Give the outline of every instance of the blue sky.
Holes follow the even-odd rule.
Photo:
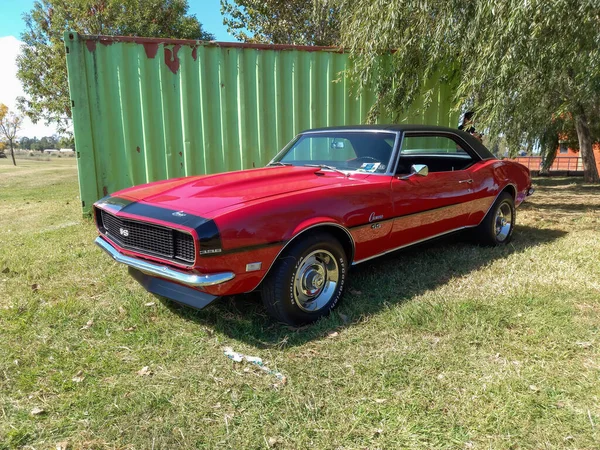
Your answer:
[[[220,11],[220,0],[188,0],[189,4],[189,13],[195,14],[206,30],[214,34],[219,41],[234,41],[233,36],[229,35],[223,23]],[[0,0],[0,37],[9,36],[19,37],[24,28],[22,14],[32,9],[34,0]]]

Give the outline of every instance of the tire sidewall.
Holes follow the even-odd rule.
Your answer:
[[[292,253],[296,255],[295,262],[286,273],[287,284],[286,295],[284,302],[284,308],[288,314],[292,315],[297,322],[311,322],[327,314],[337,306],[343,294],[346,283],[346,278],[348,269],[346,255],[341,245],[336,240],[323,240],[325,241],[315,242],[303,247],[298,246],[293,249]],[[295,277],[305,257],[315,250],[326,250],[334,256],[338,265],[339,275],[339,279],[333,295],[329,302],[320,309],[313,312],[308,312],[301,309],[294,296]]]

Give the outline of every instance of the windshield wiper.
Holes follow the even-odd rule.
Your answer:
[[[350,177],[350,174],[343,171],[333,166],[321,164],[306,164],[303,166],[310,167],[315,167],[323,169],[326,169],[337,172],[341,174],[346,177]]]
[[[272,162],[266,165],[269,166],[277,166],[275,165],[282,166],[289,166],[293,165],[291,163],[287,163],[279,161],[275,161],[277,162]]]

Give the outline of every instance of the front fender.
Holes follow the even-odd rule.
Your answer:
[[[334,218],[323,216],[319,217],[315,217],[308,219],[304,220],[291,229],[287,232],[285,237],[287,242],[295,238],[300,234],[309,229],[319,226],[333,226],[338,227],[342,229],[347,229],[339,224]]]

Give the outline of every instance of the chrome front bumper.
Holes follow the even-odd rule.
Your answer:
[[[212,274],[192,274],[179,271],[166,266],[153,263],[121,254],[108,242],[100,236],[96,238],[95,243],[116,261],[138,270],[144,274],[161,278],[191,287],[206,287],[220,284],[233,279],[236,275],[231,272],[224,272]]]

